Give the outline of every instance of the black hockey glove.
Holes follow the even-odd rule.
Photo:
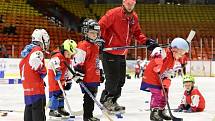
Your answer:
[[[178,108],[173,111],[176,112],[182,112],[183,111],[183,107],[181,106],[178,107]]]
[[[76,72],[76,74],[73,78],[73,80],[77,83],[81,82],[82,81],[83,81],[85,74],[84,73]]]
[[[84,68],[80,65],[75,65],[77,66],[74,66],[75,73],[73,78],[74,82],[75,80],[77,84],[78,83],[82,81],[83,81],[83,79],[85,75],[83,69]]]
[[[73,67],[75,72],[83,73],[84,75],[83,67],[84,66],[82,66],[78,64],[79,65],[77,65]]]
[[[186,113],[192,113],[193,112],[191,106],[189,109],[184,111]]]
[[[155,49],[153,48],[160,47],[158,43],[154,40],[149,38],[149,39],[146,40],[146,45],[148,50],[153,51]]]
[[[64,88],[64,90],[70,90],[72,85],[73,84],[69,81],[71,80],[66,80],[69,82],[66,82],[66,84]]]
[[[47,86],[45,80],[44,83],[44,87],[46,87]]]
[[[100,83],[103,83],[105,79],[105,77],[102,69],[100,69]]]
[[[105,42],[103,39],[98,39],[94,42],[99,46],[100,53],[103,51]]]

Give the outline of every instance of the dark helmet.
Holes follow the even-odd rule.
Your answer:
[[[100,27],[97,21],[92,19],[88,19],[88,18],[84,20],[83,23],[82,28],[81,26],[81,31],[84,36],[85,39],[88,40],[93,43],[95,42],[95,40],[99,38],[100,32]],[[94,30],[98,32],[97,38],[96,39],[93,39],[88,37],[87,34],[89,31],[90,30]]]

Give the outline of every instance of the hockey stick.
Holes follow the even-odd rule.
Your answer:
[[[194,37],[196,33],[194,30],[191,30],[186,40],[187,40],[187,42],[191,43],[191,42]]]
[[[103,51],[115,50],[119,50],[130,49],[143,48],[147,48],[147,46],[145,45],[139,45],[135,46],[128,46],[116,47],[104,48]],[[159,44],[160,47],[167,47],[170,45],[168,44]]]
[[[83,82],[79,82],[79,85],[80,83],[81,87],[83,87],[83,88],[86,92],[93,100],[97,105],[105,116],[110,120],[108,121],[113,121],[113,120],[109,115],[107,112],[107,110],[103,105],[99,103],[93,95],[89,90],[84,84]],[[75,76],[76,74],[69,65],[65,62],[64,62],[70,72]]]
[[[152,111],[149,109],[145,109],[145,111]],[[171,109],[169,110],[173,110],[173,111],[177,109],[176,107],[175,109]],[[141,111],[142,111],[142,109],[138,109]]]
[[[189,48],[190,47],[189,49],[191,50],[191,42],[194,37],[196,33],[194,30],[191,30],[187,38],[188,39],[186,39],[189,44]],[[191,59],[191,53],[190,51],[189,56]],[[190,66],[191,68],[191,60],[190,62]],[[191,69],[190,68],[190,73],[191,73]]]
[[[72,111],[67,98],[66,95],[66,94],[60,81],[61,80],[57,80],[59,86],[63,94],[63,96],[65,100],[65,101],[70,113],[70,118],[74,118],[76,117],[72,116]],[[50,66],[56,76],[56,71],[53,64],[50,64]]]
[[[111,118],[107,112],[107,108],[106,110],[96,99],[89,90],[84,84],[83,82],[79,82],[79,83],[87,93],[93,100],[101,110],[104,115],[111,121],[113,121],[113,119],[111,119]]]
[[[173,115],[171,111],[171,109],[168,101],[167,94],[165,89],[161,78],[159,74],[159,78],[163,92],[165,99],[167,103],[168,113],[169,111],[170,116],[172,119],[172,121],[183,121],[183,118],[178,118],[174,116]]]
[[[23,113],[25,111],[17,110],[10,110],[4,109],[0,109],[0,112],[14,112]]]

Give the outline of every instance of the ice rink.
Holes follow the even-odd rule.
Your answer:
[[[141,79],[132,79],[127,80],[122,92],[122,95],[119,101],[120,104],[126,106],[126,112],[121,119],[118,119],[114,116],[111,117],[116,121],[149,121],[150,112],[145,110],[149,109],[150,93],[144,92],[139,90],[141,82]],[[23,121],[23,109],[24,111],[23,93],[22,84],[0,84],[0,109],[5,109],[14,110],[17,112],[9,112],[7,117],[0,117],[0,121]],[[209,77],[197,77],[196,80],[196,84],[201,92],[205,98],[206,102],[206,108],[204,112],[196,113],[181,113],[183,112],[177,113],[173,112],[173,115],[184,119],[184,121],[212,121],[215,116],[215,78]],[[171,108],[176,108],[180,102],[183,92],[183,88],[182,84],[181,77],[179,77],[172,80],[172,84],[170,90],[169,96],[169,100]],[[71,91],[67,91],[67,95],[71,106],[73,111],[77,111],[82,109],[82,96],[79,85],[74,82]],[[102,114],[98,107],[96,105],[95,108],[94,115],[98,117],[103,121],[109,121]],[[98,93],[97,98],[99,101],[100,94],[105,85],[103,83],[99,88],[99,92]],[[82,121],[82,116],[78,116],[74,121]],[[49,119],[48,115],[46,119]],[[48,89],[46,87],[46,92]]]

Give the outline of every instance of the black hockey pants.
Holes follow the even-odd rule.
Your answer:
[[[104,90],[100,100],[102,104],[104,100],[105,102],[107,98],[108,97],[112,96],[114,97],[113,102],[117,100],[121,95],[121,91],[123,86],[124,86],[126,74],[126,63],[125,56],[123,55],[115,55],[105,52],[104,51],[102,58],[102,62],[105,75],[106,80],[105,85],[105,90]]]
[[[93,117],[94,103],[93,99],[87,94],[89,93],[84,92],[84,101],[83,106],[84,112],[83,117],[87,119]],[[97,93],[98,87],[91,87],[87,86],[88,90],[92,93],[95,98]]]
[[[47,99],[44,98],[40,99],[34,103],[30,105],[26,105],[25,107],[24,116],[24,121],[46,121],[45,110],[46,100]]]

